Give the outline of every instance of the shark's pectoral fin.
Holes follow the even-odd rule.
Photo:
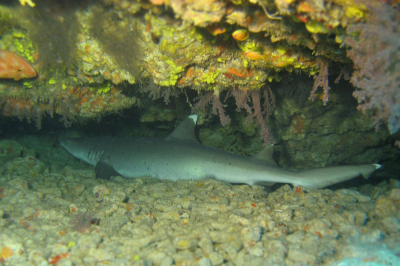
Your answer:
[[[122,175],[120,174],[110,165],[105,162],[101,161],[100,161],[96,164],[95,168],[96,178],[103,179],[110,179],[111,176],[118,176]]]

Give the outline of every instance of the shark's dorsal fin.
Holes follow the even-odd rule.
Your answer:
[[[274,149],[273,143],[256,154],[251,157],[255,160],[257,160],[263,162],[268,165],[277,166],[276,162],[274,161],[272,157]]]
[[[198,116],[196,115],[190,115],[182,122],[178,126],[166,139],[169,140],[175,139],[176,140],[181,140],[191,142],[199,143],[195,135],[195,127],[197,120]]]

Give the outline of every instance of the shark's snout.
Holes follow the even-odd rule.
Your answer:
[[[61,146],[66,147],[67,143],[68,145],[68,140],[66,139],[60,139],[58,140]]]
[[[59,142],[61,146],[71,153],[78,147],[75,146],[77,146],[75,142],[71,139],[59,139]]]

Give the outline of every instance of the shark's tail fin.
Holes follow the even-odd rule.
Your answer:
[[[294,185],[299,185],[310,188],[315,188],[317,189],[322,188],[354,178],[361,175],[367,179],[375,170],[380,168],[382,166],[378,164],[370,164],[366,165],[359,165],[341,166],[321,168],[305,170],[295,172],[297,177],[295,182],[291,183]]]

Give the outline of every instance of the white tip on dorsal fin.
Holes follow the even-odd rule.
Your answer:
[[[274,149],[274,147],[273,144],[270,145],[262,150],[256,154],[251,157],[256,160],[261,161],[268,165],[277,166],[276,162],[274,161],[272,157]]]
[[[175,139],[176,140],[180,140],[192,142],[199,143],[195,135],[195,127],[197,120],[198,116],[196,115],[190,115],[183,121],[178,126],[166,139],[169,140]]]

